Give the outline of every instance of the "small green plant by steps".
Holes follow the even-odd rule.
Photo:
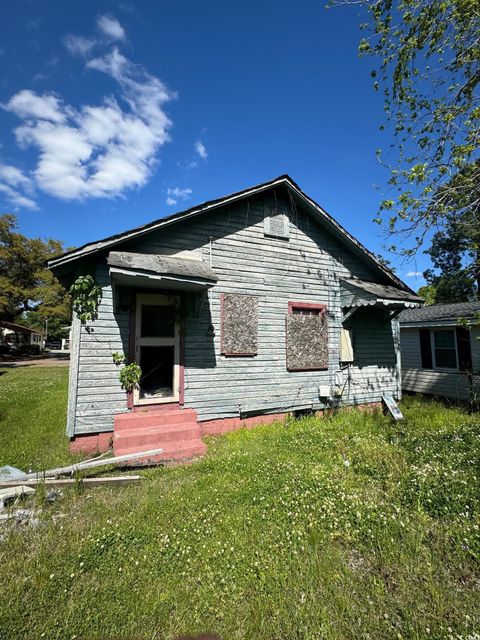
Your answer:
[[[102,290],[91,275],[82,275],[77,278],[68,291],[72,297],[73,303],[73,310],[84,325],[88,320],[95,320],[98,314],[98,308],[102,295]]]

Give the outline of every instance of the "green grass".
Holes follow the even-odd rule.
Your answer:
[[[226,639],[285,640],[417,638],[474,638],[480,629],[479,608],[479,418],[439,404],[409,399],[403,405],[407,420],[398,425],[381,415],[342,412],[329,419],[304,418],[210,439],[208,457],[190,466],[145,471],[141,486],[72,490],[51,505],[42,505],[39,528],[10,527],[0,547],[0,638],[171,638],[182,633],[214,632]]]
[[[68,379],[68,367],[37,366],[10,368],[0,366],[0,466],[7,464],[26,470],[30,469],[37,470],[49,468],[69,461],[68,440],[65,434]]]

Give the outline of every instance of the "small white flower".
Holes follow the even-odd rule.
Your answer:
[[[350,461],[348,460],[344,460],[344,466],[348,468],[349,466],[350,468]]]

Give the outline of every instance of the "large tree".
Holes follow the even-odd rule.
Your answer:
[[[366,33],[359,46],[363,55],[372,56],[377,62],[371,73],[375,89],[383,89],[388,130],[393,131],[393,144],[389,144],[388,155],[378,150],[378,158],[390,169],[389,194],[382,202],[376,221],[384,225],[391,236],[402,238],[400,251],[408,255],[416,252],[430,230],[441,229],[457,218],[471,225],[480,225],[480,166],[479,162],[480,110],[478,86],[480,79],[480,0],[331,0],[330,5],[350,4],[365,9],[366,21],[362,26]]]
[[[50,271],[46,267],[46,261],[64,251],[62,243],[56,240],[49,239],[45,241],[39,238],[28,238],[17,231],[17,221],[14,215],[6,214],[0,217],[0,319],[19,322],[40,328],[48,321],[50,335],[58,335],[62,326],[70,324],[71,312],[71,303],[67,293]]]
[[[426,252],[430,256],[433,268],[425,271],[424,276],[427,282],[435,287],[435,303],[459,302],[478,299],[480,292],[480,226],[469,223],[468,217],[465,213],[462,217],[454,216],[447,221],[444,231],[435,232],[430,247]]]

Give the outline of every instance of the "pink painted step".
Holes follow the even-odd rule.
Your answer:
[[[162,463],[172,461],[184,461],[203,456],[207,450],[206,446],[201,440],[198,444],[193,444],[191,442],[179,442],[174,445],[167,446],[163,446],[163,454],[151,456],[148,458],[143,458],[139,460],[139,464],[144,465]],[[122,450],[122,453],[135,453],[140,450],[136,447]]]
[[[207,448],[202,441],[200,427],[197,421],[196,411],[189,409],[174,409],[167,411],[150,411],[121,414],[115,417],[113,440],[114,455],[121,455],[161,448],[163,449],[163,453],[150,459],[140,459],[139,464],[153,464],[171,461],[189,460],[205,454]]]
[[[168,426],[163,424],[160,429],[156,427],[152,427],[130,430],[132,431],[124,430],[114,433],[114,441],[117,446],[126,447],[138,445],[144,446],[148,449],[153,449],[159,440],[166,443],[181,440],[193,440],[197,441],[200,437],[200,430],[197,423],[188,423]]]
[[[151,427],[155,427],[159,428],[164,425],[168,427],[177,424],[183,424],[190,422],[197,425],[197,411],[190,409],[177,409],[168,412],[152,411],[129,413],[120,414],[115,416],[115,432],[136,430]]]

